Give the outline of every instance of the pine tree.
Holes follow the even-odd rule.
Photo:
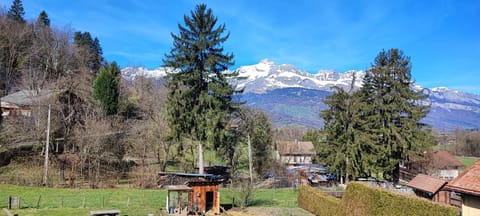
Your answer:
[[[255,172],[259,175],[263,175],[264,173],[269,167],[273,158],[272,157],[272,142],[273,144],[272,136],[272,132],[270,122],[264,112],[256,112],[254,116],[254,129],[251,137],[252,153],[252,157],[253,165]]]
[[[24,10],[23,5],[21,0],[14,0],[7,14],[7,18],[21,23],[25,23],[25,19],[23,17],[25,13]]]
[[[42,11],[39,15],[36,22],[37,25],[45,26],[46,27],[50,27],[50,20],[47,13],[44,11]]]
[[[119,87],[119,82],[120,70],[116,62],[112,62],[108,67],[102,67],[94,82],[93,87],[93,97],[100,102],[101,106],[103,110],[106,115],[113,115],[117,113],[118,109]]]
[[[321,116],[324,120],[324,130],[326,134],[325,146],[320,149],[319,155],[325,157],[324,160],[329,166],[330,171],[335,173],[340,177],[345,177],[347,181],[351,178],[355,178],[367,175],[366,173],[367,169],[365,161],[369,159],[367,152],[362,149],[365,144],[363,138],[363,134],[361,133],[362,123],[358,109],[360,102],[358,98],[358,93],[347,92],[343,89],[338,87],[334,87],[335,93],[325,98],[324,102],[329,108],[321,112]]]
[[[102,66],[102,65],[107,64],[106,63],[103,57],[103,52],[98,38],[96,36],[93,40],[91,34],[88,32],[75,32],[74,35],[74,44],[85,52],[86,63],[92,73],[96,74]]]
[[[375,134],[377,138],[375,145],[380,149],[378,162],[383,169],[384,176],[396,182],[399,180],[400,163],[421,152],[427,148],[429,143],[423,142],[431,140],[428,126],[420,122],[428,113],[430,107],[422,104],[422,103],[428,96],[421,91],[414,90],[414,83],[411,78],[411,66],[409,57],[404,56],[403,52],[397,49],[391,49],[389,50],[380,52],[371,68],[367,72],[366,79],[364,80],[363,95],[365,102],[371,106],[367,109],[374,111],[366,115],[371,123],[369,127],[371,133]]]
[[[203,173],[202,148],[202,143],[206,142],[217,147],[223,139],[224,131],[229,125],[229,117],[235,106],[232,100],[235,90],[229,83],[236,75],[223,72],[233,65],[233,54],[224,53],[222,45],[228,38],[228,34],[224,35],[226,30],[225,25],[217,25],[217,18],[212,14],[212,10],[207,8],[205,4],[199,4],[189,16],[184,16],[185,27],[179,24],[179,34],[172,34],[173,40],[173,47],[164,59],[165,66],[174,68],[175,72],[168,74],[166,86],[169,90],[167,105],[167,117],[172,135],[176,139],[186,136],[197,141],[199,145],[199,172]]]
[[[104,58],[103,57],[103,52],[100,43],[99,39],[96,36],[89,46],[90,53],[89,60],[89,67],[93,72],[99,71],[99,70],[105,62]]]

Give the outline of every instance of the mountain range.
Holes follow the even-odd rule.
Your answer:
[[[267,114],[276,128],[289,125],[311,128],[321,128],[324,124],[319,115],[320,111],[327,108],[323,102],[324,98],[333,92],[332,87],[337,86],[348,90],[353,82],[354,89],[361,87],[365,71],[352,70],[341,73],[330,70],[320,70],[314,74],[303,71],[290,64],[277,64],[265,58],[257,64],[242,66],[237,69],[239,79],[233,84],[244,91],[242,97],[247,106],[264,110]],[[430,114],[422,121],[440,130],[452,130],[458,127],[466,129],[480,128],[480,95],[471,94],[455,90],[451,90],[445,87],[439,87],[424,90],[430,95],[425,103],[431,104]],[[161,80],[171,69],[161,67],[152,71],[141,67],[127,67],[122,70],[122,77],[127,80],[132,80],[141,75]],[[422,90],[421,86],[414,87]]]

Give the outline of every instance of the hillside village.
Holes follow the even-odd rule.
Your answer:
[[[411,58],[398,48],[380,50],[368,70],[342,73],[323,71],[315,75],[301,71],[292,65],[277,65],[269,60],[231,70],[235,56],[223,50],[223,43],[230,37],[225,25],[218,25],[214,11],[204,4],[199,4],[180,22],[178,31],[172,33],[172,49],[163,59],[163,66],[154,72],[144,68],[121,68],[115,61],[104,57],[100,40],[89,32],[60,29],[50,23],[49,15],[43,10],[35,20],[25,20],[22,0],[14,0],[7,10],[0,10],[0,190],[0,207],[5,215],[283,215],[469,215],[480,215],[480,134],[478,127],[480,99],[477,95],[456,92],[441,88],[426,90],[416,85],[411,73]]]

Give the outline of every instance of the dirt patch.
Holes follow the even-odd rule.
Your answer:
[[[243,210],[239,209],[232,209],[228,211],[227,211],[225,215],[234,216],[314,216],[313,214],[300,208],[285,208],[265,207],[250,207]]]

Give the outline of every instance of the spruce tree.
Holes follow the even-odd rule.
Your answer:
[[[50,20],[47,13],[44,11],[42,11],[39,15],[36,22],[37,25],[45,26],[46,27],[50,27]]]
[[[14,0],[12,4],[12,5],[7,13],[7,18],[21,23],[25,23],[24,14],[25,14],[22,2],[21,0]]]
[[[377,139],[374,145],[380,149],[377,162],[383,169],[384,176],[396,182],[399,181],[400,163],[419,153],[424,151],[429,145],[423,141],[430,140],[429,126],[420,121],[428,114],[429,107],[422,103],[428,96],[421,91],[415,90],[411,75],[411,67],[410,58],[404,55],[399,49],[382,50],[375,59],[374,63],[371,68],[367,71],[366,79],[364,80],[363,95],[365,102],[370,105],[369,109],[373,111],[368,116],[370,124],[369,128],[370,132],[376,135]]]
[[[199,149],[199,172],[203,174],[203,160],[202,149],[205,142],[216,147],[224,138],[224,130],[229,127],[229,118],[235,106],[232,100],[235,90],[229,83],[236,74],[225,73],[229,66],[233,65],[233,54],[225,53],[222,44],[227,40],[229,35],[225,33],[225,25],[217,25],[217,19],[204,3],[196,6],[195,10],[190,12],[190,16],[184,16],[185,26],[178,24],[179,34],[171,34],[173,41],[173,47],[163,60],[165,66],[176,70],[172,73],[168,73],[166,86],[169,90],[167,102],[167,120],[174,138],[179,139],[184,136],[198,141]]]
[[[105,61],[103,57],[103,52],[98,38],[97,37],[93,38],[89,32],[75,32],[74,35],[74,44],[79,48],[84,50],[85,54],[86,62],[91,72],[95,74],[98,73],[99,69],[105,64]]]
[[[321,112],[321,116],[324,120],[324,130],[326,134],[325,146],[320,149],[319,155],[325,157],[324,160],[329,167],[330,171],[335,173],[340,177],[345,177],[346,182],[349,178],[354,178],[365,176],[368,169],[364,160],[368,160],[367,152],[363,151],[363,145],[365,145],[361,131],[362,122],[358,110],[360,102],[358,98],[358,93],[348,92],[343,89],[338,87],[334,87],[335,91],[332,95],[326,97],[324,102],[329,108]]]
[[[118,109],[119,87],[120,70],[116,62],[112,62],[108,67],[102,67],[94,82],[93,87],[93,95],[94,99],[98,100],[103,110],[106,115],[113,115],[117,113]]]
[[[258,175],[263,175],[264,173],[269,167],[273,158],[272,157],[272,142],[273,144],[271,125],[269,120],[264,112],[256,112],[254,116],[255,120],[254,125],[254,129],[253,133],[251,137],[252,153],[253,157],[252,156],[253,165],[254,169]]]

